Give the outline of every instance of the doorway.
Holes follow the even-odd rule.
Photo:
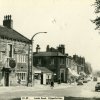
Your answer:
[[[64,82],[64,73],[61,73],[61,82]]]
[[[9,72],[5,72],[5,86],[9,86]]]
[[[43,84],[43,74],[41,74],[41,84]]]

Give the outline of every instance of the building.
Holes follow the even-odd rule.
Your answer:
[[[34,80],[33,81],[34,85],[38,85],[42,84],[47,85],[45,84],[50,84],[53,78],[53,72],[48,69],[49,68],[44,67],[40,67],[36,66],[38,67],[33,67],[33,74]]]
[[[66,63],[67,77],[67,82],[71,81],[69,82],[75,82],[75,81],[79,76],[77,70],[77,64],[74,60],[73,57],[69,56],[68,57],[68,53],[66,59]]]
[[[0,85],[7,86],[12,86],[22,84],[22,85],[26,85],[28,81],[28,68],[29,64],[28,66],[29,51],[29,47],[31,44],[30,40],[22,35],[20,33],[13,29],[13,20],[11,19],[11,15],[6,15],[8,16],[4,16],[3,25],[4,26],[0,26]]]
[[[56,81],[60,80],[62,82],[66,82],[66,59],[65,50],[65,46],[63,45],[59,45],[56,49],[52,47],[50,48],[48,44],[45,52],[40,52],[40,48],[39,45],[37,45],[36,50],[36,52],[34,52],[33,57],[33,64],[36,68],[36,66],[43,67],[44,66],[53,72],[54,76],[54,81]]]
[[[85,58],[77,55],[73,55],[73,58],[74,60],[77,64],[77,69],[79,75],[81,72],[84,72],[85,62]]]

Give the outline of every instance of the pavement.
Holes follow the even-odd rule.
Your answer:
[[[76,85],[76,83],[71,84],[63,83],[59,84],[55,83],[53,88],[51,87],[49,86],[51,85],[34,85],[33,87],[21,86],[14,86],[4,87],[0,87],[0,94],[6,93],[9,92],[24,91],[37,91],[44,90],[57,89],[61,89],[70,87]]]

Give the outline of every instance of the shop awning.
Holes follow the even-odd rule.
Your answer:
[[[74,72],[76,71],[69,69],[71,68],[68,68],[69,72],[70,75],[78,77],[81,75],[77,74],[77,72]]]

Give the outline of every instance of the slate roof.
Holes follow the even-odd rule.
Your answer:
[[[41,70],[39,68],[35,67],[31,68],[33,69],[33,72],[37,73],[41,73]]]
[[[36,68],[41,70],[41,72],[46,73],[54,73],[52,71],[45,67],[36,67]]]
[[[22,35],[18,32],[13,29],[10,29],[6,27],[2,26],[0,26],[0,36],[1,38],[5,38],[19,41],[24,42],[30,43],[30,40]]]
[[[59,52],[40,52],[38,53],[34,53],[34,56],[39,56],[37,57],[44,56],[64,56],[62,57],[67,56]]]

